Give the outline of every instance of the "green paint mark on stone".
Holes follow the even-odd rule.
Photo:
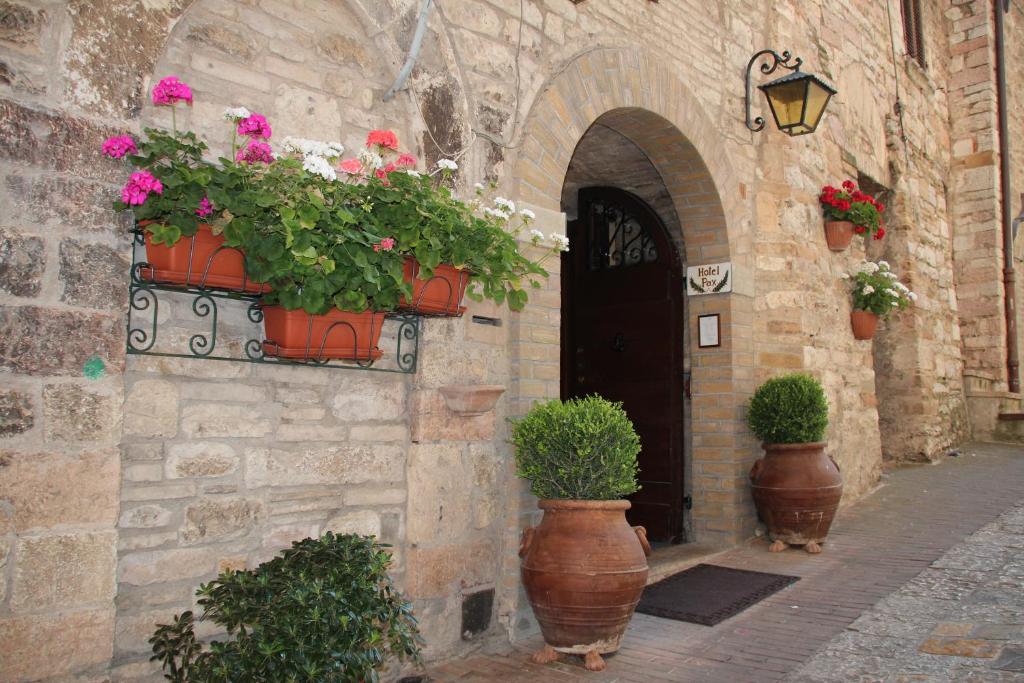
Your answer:
[[[83,365],[83,373],[85,377],[91,380],[101,379],[105,373],[105,365],[103,360],[98,356],[93,356]]]

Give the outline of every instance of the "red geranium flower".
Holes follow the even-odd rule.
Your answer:
[[[366,142],[366,147],[371,147],[375,145],[397,151],[398,147],[398,142],[396,134],[392,131],[388,130],[373,130],[368,135]]]

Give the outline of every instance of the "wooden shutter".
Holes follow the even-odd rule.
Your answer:
[[[902,15],[906,49],[907,54],[921,66],[925,67],[921,21],[920,0],[901,0]]]

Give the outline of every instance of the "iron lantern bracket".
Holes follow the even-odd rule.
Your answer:
[[[751,118],[751,104],[753,88],[751,73],[754,65],[761,57],[770,56],[760,66],[760,72],[765,75],[769,75],[781,67],[797,72],[802,64],[802,59],[798,57],[794,58],[787,49],[780,54],[772,49],[764,49],[754,54],[747,64],[745,76],[745,95],[746,125],[748,129],[754,132],[760,132],[765,126],[765,119],[761,116]]]

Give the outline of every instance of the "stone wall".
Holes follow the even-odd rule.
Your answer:
[[[193,86],[197,102],[178,122],[199,131],[218,153],[231,144],[222,109],[240,104],[269,116],[278,140],[289,134],[340,140],[355,149],[369,128],[392,127],[408,149],[430,163],[442,156],[459,157],[459,188],[492,178],[506,195],[535,207],[546,233],[562,229],[566,175],[577,144],[595,120],[646,155],[647,186],[691,264],[733,261],[735,292],[689,300],[691,339],[698,312],[722,315],[723,347],[691,351],[690,460],[694,507],[690,524],[698,540],[731,544],[756,529],[746,474],[760,451],[744,425],[744,402],[760,380],[801,369],[822,378],[832,405],[829,450],[844,469],[849,503],[875,485],[883,459],[930,459],[966,435],[963,374],[990,390],[1005,389],[995,198],[994,116],[987,3],[976,0],[924,4],[927,65],[923,70],[903,56],[898,15],[891,19],[898,52],[892,65],[886,8],[821,0],[777,3],[611,0],[461,0],[435,4],[423,49],[406,89],[390,102],[381,101],[409,46],[420,2],[352,0],[0,0],[0,371],[0,640],[2,681],[152,679],[145,640],[155,621],[190,606],[192,589],[224,566],[252,566],[292,539],[331,528],[378,532],[396,545],[396,576],[415,601],[434,658],[531,631],[517,576],[518,533],[537,518],[531,497],[513,475],[505,418],[559,392],[560,293],[557,270],[521,315],[474,305],[460,321],[425,321],[416,376],[124,356],[126,281],[131,252],[126,223],[106,207],[127,170],[97,154],[105,136],[169,123],[168,112],[148,106],[146,94],[157,78],[173,73]],[[743,126],[742,74],[754,45],[788,49],[840,88],[818,133],[791,139],[772,129],[752,134]],[[859,176],[887,189],[887,239],[837,255],[825,248],[816,196],[821,184]],[[847,288],[839,277],[865,257],[885,257],[921,297],[918,306],[885,322],[874,344],[851,339]],[[438,391],[444,384],[503,384],[508,390],[492,414],[467,419],[448,412]],[[480,637],[463,641],[460,610],[465,595],[495,588],[494,626]],[[170,303],[163,315],[168,330],[186,329],[186,302]],[[501,319],[501,327],[474,324],[472,313]],[[237,310],[224,320],[229,332],[245,321]],[[898,81],[903,117],[892,114]],[[1019,33],[1018,3],[1007,26]]]

